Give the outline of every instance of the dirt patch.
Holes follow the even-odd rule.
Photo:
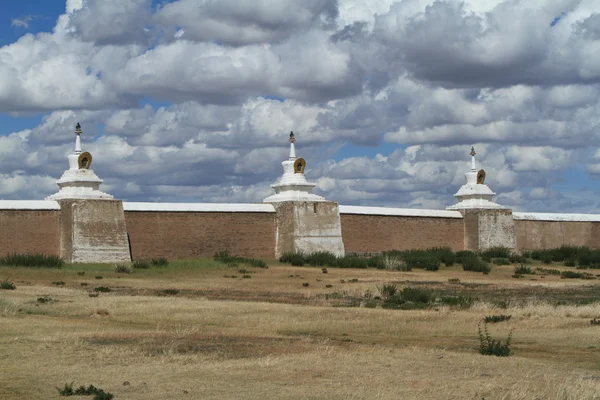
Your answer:
[[[310,341],[299,338],[288,338],[241,336],[209,335],[200,333],[170,332],[160,332],[149,335],[139,336],[107,336],[93,337],[86,339],[89,344],[103,346],[135,346],[144,354],[148,356],[154,356],[178,354],[199,354],[207,356],[213,359],[237,359],[252,358],[288,354],[298,354],[307,351],[311,345]]]

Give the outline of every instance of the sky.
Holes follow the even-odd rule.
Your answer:
[[[317,185],[314,191],[339,204],[430,209],[442,209],[456,202],[453,195],[465,181],[471,146],[476,148],[478,165],[487,172],[486,182],[497,194],[496,201],[517,211],[600,213],[600,5],[597,0],[24,0],[0,2],[0,199],[42,199],[58,190],[55,182],[67,167],[66,155],[74,150],[74,124],[81,122],[83,148],[94,156],[93,169],[104,181],[102,189],[125,201],[190,202],[259,202],[272,193],[271,184],[282,174],[281,161],[287,158],[289,131],[295,131],[297,154],[307,160],[306,176]]]

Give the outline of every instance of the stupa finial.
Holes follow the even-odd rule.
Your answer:
[[[296,160],[296,156],[294,143],[296,139],[295,138],[293,131],[291,131],[290,134],[289,138],[290,146],[290,151],[289,160],[293,161]]]
[[[474,147],[475,146],[472,146],[470,154],[471,158],[471,171],[475,171],[477,170],[476,165],[475,157],[476,153]]]
[[[82,132],[80,123],[78,122],[76,125],[75,130],[76,136],[75,153],[78,154],[82,152],[81,144],[81,140],[80,137]]]

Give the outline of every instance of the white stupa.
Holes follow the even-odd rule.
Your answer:
[[[81,125],[77,123],[75,132],[76,134],[75,153],[68,155],[69,169],[64,172],[60,179],[56,182],[60,188],[58,192],[46,198],[46,200],[77,199],[113,199],[112,195],[103,192],[99,190],[100,185],[103,181],[90,168],[92,157],[89,152],[82,152],[81,143]]]
[[[457,200],[457,203],[446,208],[449,210],[476,209],[504,209],[506,208],[492,201],[495,194],[488,186],[484,184],[485,178],[485,171],[481,170],[477,171],[475,158],[476,152],[472,146],[471,153],[471,170],[465,174],[466,184],[462,186],[454,196]]]
[[[292,131],[289,138],[290,144],[290,152],[289,159],[282,162],[283,170],[283,174],[276,183],[270,186],[275,190],[275,194],[264,199],[263,202],[271,203],[289,201],[300,201],[323,202],[327,200],[324,197],[311,193],[316,184],[308,182],[304,175],[304,170],[307,162],[302,158],[296,158],[295,145],[294,147],[295,138]]]

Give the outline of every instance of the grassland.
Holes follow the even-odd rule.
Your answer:
[[[0,290],[0,399],[60,399],[56,387],[72,382],[77,386],[92,384],[114,394],[116,399],[543,399],[600,399],[600,327],[590,324],[591,319],[600,317],[600,288],[597,280],[563,279],[555,275],[529,275],[513,279],[514,265],[496,266],[489,275],[463,271],[459,265],[434,271],[417,270],[406,272],[366,269],[345,269],[284,266],[271,261],[269,268],[229,267],[211,260],[177,261],[168,266],[134,270],[131,274],[115,273],[110,265],[67,265],[59,269],[12,268],[0,267],[0,280],[8,279],[16,285],[16,290]],[[381,308],[376,300],[384,283],[429,290],[437,300],[449,295],[471,299],[467,306],[451,306],[437,301],[420,309],[394,310]],[[502,340],[513,330],[512,356],[506,358],[479,355],[478,321],[490,314],[512,315],[509,321],[488,325],[493,336]],[[95,291],[100,286],[109,288],[110,292]],[[568,269],[554,265],[546,268]]]

